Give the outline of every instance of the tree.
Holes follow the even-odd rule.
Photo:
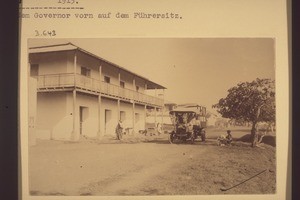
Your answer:
[[[226,98],[221,98],[217,104],[213,105],[222,116],[223,117],[231,119],[240,120],[252,123],[251,135],[251,139],[252,147],[257,145],[258,138],[257,131],[256,127],[258,122],[275,122],[275,84],[274,80],[268,79],[261,79],[257,78],[257,79],[251,82],[244,82],[240,83],[233,87],[228,90],[228,94]]]

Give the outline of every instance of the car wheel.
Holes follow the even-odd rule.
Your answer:
[[[192,135],[191,140],[191,144],[194,144],[195,140],[195,139]]]

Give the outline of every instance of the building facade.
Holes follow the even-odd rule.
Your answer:
[[[128,132],[136,133],[140,130],[145,130],[146,112],[149,109],[160,110],[164,104],[164,100],[156,96],[147,95],[147,90],[164,90],[164,87],[152,81],[76,46],[70,43],[58,45],[33,47],[29,49],[29,129],[29,134],[36,138],[49,139],[54,139],[77,140],[84,136],[94,138],[100,138],[104,135],[114,135],[116,126],[120,118],[123,122],[124,126]]]

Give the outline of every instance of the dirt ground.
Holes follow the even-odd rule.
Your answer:
[[[106,137],[99,141],[87,139],[76,142],[53,141],[39,140],[36,145],[29,148],[29,183],[31,195],[153,195],[188,195],[211,194],[272,194],[276,192],[276,170],[275,147],[266,144],[261,146],[263,148],[251,148],[249,143],[236,141],[230,146],[217,146],[216,141],[213,136],[204,143],[197,141],[193,145],[188,143],[168,144],[168,134],[163,134],[159,136],[145,136],[141,135],[137,137],[125,136],[121,142],[112,137]],[[221,191],[220,188],[227,188],[237,184],[264,170],[263,173],[236,187],[227,191]]]

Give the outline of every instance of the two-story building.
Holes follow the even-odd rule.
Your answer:
[[[65,44],[46,46],[41,46],[29,48],[29,128],[29,134],[33,137],[47,139],[56,139],[77,140],[83,136],[98,138],[104,135],[114,135],[116,126],[120,118],[123,122],[125,127],[135,133],[145,129],[146,115],[147,109],[160,110],[164,104],[164,100],[156,96],[147,95],[147,90],[152,90],[165,89],[165,87],[148,79],[100,57],[70,43]]]

